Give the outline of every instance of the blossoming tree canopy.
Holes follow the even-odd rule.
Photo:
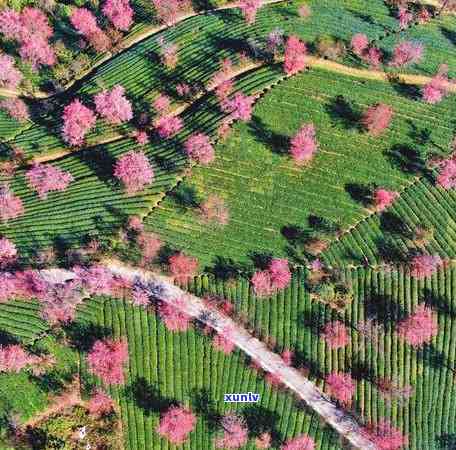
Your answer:
[[[134,194],[142,190],[146,187],[151,184],[154,178],[154,171],[147,157],[144,152],[132,150],[119,158],[116,163],[114,170],[114,176],[120,180],[125,187],[128,194]]]
[[[73,146],[81,146],[87,133],[93,128],[96,122],[96,117],[93,111],[89,108],[83,105],[80,100],[76,99],[64,108],[63,117],[62,137],[65,142]]]

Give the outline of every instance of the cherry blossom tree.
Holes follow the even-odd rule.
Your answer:
[[[291,145],[289,151],[293,159],[298,165],[306,163],[310,161],[313,157],[318,148],[318,143],[316,137],[316,132],[315,127],[311,122],[302,126],[297,134],[291,141]]]
[[[176,135],[183,127],[183,122],[181,118],[177,116],[165,116],[158,119],[155,124],[155,127],[160,138],[168,139]]]
[[[133,150],[121,156],[117,161],[114,168],[114,176],[120,180],[125,187],[127,194],[132,195],[143,190],[147,186],[151,184],[154,178],[154,172],[150,163],[144,152]]]
[[[150,293],[146,286],[138,282],[134,284],[131,295],[132,295],[132,303],[134,306],[143,307],[148,307],[150,304]]]
[[[310,6],[306,4],[304,4],[298,8],[298,16],[305,19],[310,17],[312,13]]]
[[[0,33],[3,34],[6,39],[15,40],[21,40],[22,38],[23,27],[22,23],[21,14],[13,9],[5,8],[0,11]]]
[[[11,241],[4,237],[0,237],[0,268],[15,261],[18,253],[15,244]]]
[[[437,255],[417,255],[412,258],[410,262],[411,276],[420,279],[426,278],[432,276],[443,263],[442,259]]]
[[[345,405],[349,405],[351,401],[356,389],[356,385],[354,381],[349,374],[342,373],[338,373],[334,372],[326,376],[325,381],[328,389],[329,395],[339,401]]]
[[[401,31],[407,29],[410,24],[413,20],[414,16],[413,15],[407,8],[408,7],[402,7],[402,6],[398,8],[398,15],[397,15],[399,23],[399,27]]]
[[[22,73],[16,68],[14,58],[8,55],[4,54],[0,54],[0,88],[11,89],[17,88],[21,81],[23,77]],[[0,14],[0,21],[1,19],[1,12]],[[0,28],[1,30],[1,23]]]
[[[200,210],[202,218],[207,222],[215,223],[223,226],[228,224],[229,220],[229,211],[226,205],[224,200],[220,197],[216,195],[210,195],[200,206]]]
[[[154,233],[142,231],[138,236],[137,242],[141,250],[142,260],[142,264],[146,265],[152,262],[157,256],[163,244],[159,237]]]
[[[399,193],[394,191],[390,191],[382,188],[379,188],[374,191],[373,196],[373,202],[374,206],[377,211],[382,211],[391,206],[394,201],[399,197]]]
[[[364,113],[362,117],[361,122],[364,127],[368,132],[370,134],[374,136],[379,136],[382,132],[388,128],[390,124],[394,114],[392,107],[383,103],[379,103],[368,108]]]
[[[53,30],[45,13],[41,10],[37,8],[31,7],[27,7],[22,10],[20,18],[22,27],[22,32],[21,32],[23,40],[26,36],[35,37],[41,37],[45,39],[49,39],[53,34]]]
[[[353,52],[358,56],[362,57],[367,49],[368,49],[369,45],[369,40],[367,36],[365,34],[361,33],[357,33],[352,37],[351,42],[351,47]]]
[[[193,430],[196,424],[197,419],[190,409],[180,406],[171,406],[161,417],[156,430],[161,436],[169,440],[173,445],[181,445],[187,441],[189,435]]]
[[[183,13],[191,10],[191,4],[189,0],[152,0],[153,5],[156,11],[157,16],[160,21],[169,24],[176,22],[179,16]]]
[[[255,294],[259,296],[267,296],[278,290],[284,289],[289,283],[291,279],[291,273],[289,269],[288,262],[286,259],[272,259],[267,269],[265,270],[256,272],[251,279]]]
[[[113,295],[116,285],[116,281],[112,273],[105,267],[97,265],[90,267],[85,267],[75,266],[72,270],[76,275],[76,279],[79,281],[81,288],[91,295]]]
[[[401,404],[406,400],[410,398],[413,394],[413,389],[411,385],[407,385],[401,386],[401,384],[387,377],[375,380],[377,387],[383,398],[389,401],[395,400]]]
[[[35,364],[37,362],[37,358],[26,351],[19,345],[15,344],[10,345],[0,345],[0,372],[8,372],[19,373],[20,371],[28,366]]]
[[[8,272],[0,272],[0,303],[5,303],[10,300],[18,297],[18,292],[16,280],[12,274]]]
[[[398,68],[407,66],[416,63],[420,61],[423,55],[424,48],[422,44],[417,42],[409,41],[405,41],[398,44],[394,49],[392,58],[389,64],[392,67]]]
[[[251,283],[253,287],[255,294],[260,297],[270,296],[274,291],[272,287],[271,277],[268,270],[264,270],[262,271],[258,271],[254,273],[251,279]]]
[[[397,450],[402,448],[408,444],[408,439],[406,435],[404,435],[387,420],[382,420],[377,423],[372,423],[368,425],[363,429],[363,433],[367,438],[373,442],[378,450]]]
[[[447,190],[452,189],[456,187],[456,161],[452,159],[449,159],[444,161],[441,167],[439,175],[437,177],[437,185]]]
[[[253,110],[254,97],[247,96],[240,92],[238,92],[231,98],[227,98],[220,103],[221,109],[224,113],[231,114],[231,118],[234,120],[239,120],[244,122],[248,122],[251,118]]]
[[[24,122],[29,120],[29,111],[27,106],[24,101],[18,98],[7,98],[0,102],[0,109],[2,109],[12,118],[20,122]]]
[[[30,63],[33,70],[37,70],[42,65],[53,66],[56,62],[56,57],[54,51],[43,37],[39,36],[32,36],[24,39],[19,50],[19,54],[24,61]]]
[[[21,199],[12,192],[7,184],[2,184],[4,185],[0,185],[0,221],[4,223],[12,219],[14,219],[20,216],[24,213],[24,208]]]
[[[88,354],[87,358],[89,369],[92,373],[98,376],[107,384],[119,385],[124,383],[123,365],[128,361],[128,346],[126,341],[106,339],[104,340],[97,340]]]
[[[235,348],[235,344],[232,335],[233,331],[230,327],[226,327],[214,335],[212,342],[214,348],[226,354],[230,354]]]
[[[248,428],[243,418],[233,413],[229,413],[224,415],[220,422],[223,429],[223,435],[215,440],[215,444],[216,448],[236,449],[246,445],[248,438]]]
[[[183,252],[180,252],[171,256],[168,261],[169,265],[169,270],[171,274],[176,281],[181,283],[185,282],[196,275],[198,268],[199,263],[197,259],[193,257],[185,255]]]
[[[128,31],[133,23],[133,10],[130,5],[129,0],[106,0],[103,6],[102,11],[105,16],[109,19],[116,29],[123,31]]]
[[[168,330],[174,332],[174,331],[181,332],[187,331],[190,325],[191,317],[181,311],[177,306],[166,303],[160,303],[158,310],[159,314],[165,325]],[[183,303],[182,298],[175,303]]]
[[[50,164],[38,164],[40,163],[34,165],[31,169],[26,172],[26,176],[30,188],[36,191],[40,199],[46,199],[50,191],[65,191],[69,185],[74,179],[70,173],[55,167]]]
[[[304,434],[295,438],[290,439],[284,444],[279,448],[282,450],[314,450],[315,446],[313,439],[308,436]]]
[[[326,324],[323,330],[322,336],[325,340],[330,349],[336,349],[341,348],[345,346],[349,343],[350,339],[346,326],[342,322],[338,321],[333,321]]]
[[[87,405],[89,413],[90,414],[95,417],[98,418],[111,413],[114,409],[114,402],[104,391],[100,389],[96,389],[92,395]]]
[[[177,44],[170,42],[166,42],[163,37],[157,39],[160,46],[160,54],[161,62],[169,69],[174,69],[178,62],[179,57],[178,54],[179,48]]]
[[[94,99],[96,111],[100,116],[107,120],[108,123],[115,124],[120,124],[128,121],[133,118],[132,106],[125,96],[125,89],[120,85],[116,85],[110,90],[104,90],[96,95]]]
[[[64,108],[63,117],[64,125],[63,123],[62,132],[63,140],[67,143],[73,146],[81,146],[83,143],[85,135],[93,128],[96,122],[96,117],[92,110],[85,106],[77,99]]]
[[[306,67],[306,61],[307,49],[306,45],[295,36],[290,36],[286,42],[285,51],[284,70],[287,75],[293,75],[305,69]]]
[[[105,51],[109,48],[111,44],[109,39],[103,31],[98,26],[95,16],[86,8],[76,8],[71,12],[70,21],[76,30],[82,34],[97,51]]]
[[[271,434],[267,432],[262,432],[255,440],[255,447],[259,450],[269,449],[271,447],[272,443],[272,438]]]
[[[161,94],[154,100],[153,105],[154,109],[156,110],[159,115],[165,113],[169,110],[171,102],[169,97],[163,94]]]
[[[239,7],[245,19],[248,24],[252,24],[255,22],[257,13],[259,9],[262,5],[262,0],[242,0],[239,5]]]
[[[209,137],[204,134],[200,133],[196,133],[189,137],[185,143],[184,147],[187,154],[192,160],[203,165],[207,165],[213,161],[215,157],[215,152],[213,147],[210,141]]]
[[[422,90],[422,97],[425,102],[431,104],[436,104],[440,102],[448,93],[450,86],[450,82],[448,76],[448,65],[441,65],[439,68],[438,73],[433,77],[431,81],[424,86]]]
[[[438,321],[437,314],[432,311],[432,309],[423,304],[417,307],[414,313],[399,323],[397,331],[399,337],[405,340],[410,345],[414,347],[419,347],[426,343],[431,341],[433,337],[438,334]]]

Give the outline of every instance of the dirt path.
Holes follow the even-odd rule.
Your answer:
[[[376,450],[376,446],[361,433],[361,427],[351,415],[331,402],[329,398],[311,381],[305,377],[295,369],[286,365],[280,356],[268,349],[266,345],[251,335],[235,321],[216,310],[207,306],[201,299],[184,291],[173,284],[171,279],[143,270],[130,267],[116,261],[108,260],[103,263],[113,274],[121,276],[130,281],[139,280],[150,289],[151,294],[157,299],[172,305],[218,332],[229,329],[232,340],[238,348],[255,360],[265,371],[273,373],[280,378],[283,383],[303,400],[355,448],[362,450]],[[52,269],[40,272],[48,281],[56,283],[72,279],[75,275],[71,272],[59,269]],[[181,298],[185,298],[185,302],[178,302]]]

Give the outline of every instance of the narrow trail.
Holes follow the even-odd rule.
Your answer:
[[[155,299],[169,304],[218,332],[229,330],[232,342],[241,350],[256,361],[265,371],[274,373],[292,391],[304,401],[355,448],[362,450],[376,450],[376,446],[363,435],[360,424],[349,413],[338,407],[311,381],[305,377],[295,369],[286,365],[281,357],[267,348],[265,344],[247,332],[243,327],[227,316],[205,304],[200,298],[186,292],[173,284],[171,279],[140,269],[130,267],[117,261],[107,260],[102,264],[115,275],[120,276],[130,281],[138,280],[146,286]],[[51,269],[41,271],[42,276],[51,283],[61,283],[74,278],[74,274],[70,271],[59,269]],[[185,298],[185,302],[179,302],[181,298]]]

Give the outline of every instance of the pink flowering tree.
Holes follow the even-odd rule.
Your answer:
[[[0,88],[11,89],[16,89],[22,80],[23,76],[21,72],[16,68],[14,59],[10,56],[5,54],[0,54]],[[0,17],[1,19],[1,12]]]
[[[352,399],[355,392],[356,386],[355,382],[349,374],[341,373],[334,372],[326,376],[325,380],[329,395],[339,401],[345,405],[349,405]]]
[[[434,336],[438,335],[438,321],[437,314],[432,311],[432,309],[422,304],[417,307],[414,313],[399,323],[397,331],[399,337],[406,341],[410,345],[414,347],[419,347],[426,343],[430,342]]]
[[[378,136],[388,128],[390,124],[394,114],[392,107],[383,103],[379,103],[368,108],[364,113],[361,120],[361,123],[366,130],[373,136]]]
[[[306,67],[306,61],[307,49],[306,45],[295,36],[290,36],[286,42],[285,49],[284,70],[287,75],[293,75],[305,69]]]
[[[20,216],[24,213],[24,208],[21,199],[12,192],[7,184],[2,184],[4,185],[0,185],[0,221],[4,223],[8,221],[16,218]]]
[[[215,157],[215,152],[213,147],[210,141],[209,137],[204,134],[200,133],[196,133],[189,137],[185,143],[184,148],[188,156],[194,161],[203,165],[206,165],[213,161]]]
[[[323,330],[322,336],[326,342],[330,349],[336,349],[344,347],[350,342],[350,337],[346,327],[342,322],[338,321],[333,321],[326,324]]]
[[[258,271],[252,276],[251,281],[255,294],[261,297],[270,295],[278,290],[284,289],[290,283],[291,277],[291,273],[289,269],[288,261],[285,259],[272,259],[267,269],[262,271]]]
[[[88,410],[91,415],[97,418],[110,414],[114,409],[114,402],[104,391],[100,389],[96,389],[92,395],[87,405]]]
[[[233,337],[233,331],[230,327],[225,327],[216,334],[214,336],[212,342],[214,348],[226,354],[232,353],[235,348],[235,345]]]
[[[123,365],[128,361],[128,346],[126,341],[106,339],[96,341],[87,356],[87,360],[90,371],[102,379],[104,383],[109,384],[120,385],[124,383]]]
[[[150,264],[157,256],[159,252],[163,245],[162,241],[160,240],[159,236],[154,233],[143,231],[141,231],[137,238],[137,242],[141,251],[142,260],[142,264],[145,265]]]
[[[191,4],[189,0],[152,0],[152,3],[155,9],[159,21],[169,24],[176,22],[180,15],[191,10]]]
[[[352,37],[351,42],[351,48],[352,50],[357,56],[362,57],[365,53],[369,46],[369,40],[367,36],[365,34],[361,33],[357,33]]]
[[[106,0],[102,8],[103,13],[110,21],[116,29],[123,31],[128,31],[133,23],[133,10],[130,5],[129,0]]]
[[[231,114],[231,118],[234,120],[239,120],[245,122],[250,121],[252,116],[254,99],[253,97],[247,96],[240,92],[238,92],[231,98],[227,98],[220,103],[221,109],[224,113]]]
[[[96,51],[102,52],[108,50],[111,44],[111,43],[108,37],[98,25],[95,16],[87,8],[75,8],[71,14],[70,21],[76,30],[83,35]]]
[[[109,124],[119,124],[127,122],[133,118],[132,106],[128,99],[125,96],[125,91],[123,87],[119,85],[117,85],[110,90],[104,90],[95,96],[94,100],[97,113],[106,120]]]
[[[391,206],[394,201],[399,197],[399,193],[394,191],[390,191],[382,188],[379,188],[374,191],[373,196],[373,205],[377,211],[382,211]]]
[[[164,38],[160,37],[157,41],[160,47],[160,58],[163,65],[170,69],[174,69],[177,65],[179,58],[179,47],[177,44],[170,42],[166,42]]]
[[[145,286],[140,283],[135,283],[132,289],[131,294],[131,299],[134,306],[146,308],[151,304],[151,297],[149,289]]]
[[[245,19],[248,24],[252,24],[255,22],[257,13],[259,9],[262,5],[262,0],[242,0],[239,5],[239,7]]]
[[[388,65],[396,68],[405,67],[418,62],[422,59],[424,48],[422,44],[417,42],[409,41],[405,41],[400,43],[394,48],[392,58]]]
[[[456,161],[452,159],[444,161],[440,169],[440,173],[438,174],[436,182],[438,186],[442,187],[446,190],[452,189],[456,187]]]
[[[21,40],[22,38],[23,27],[22,23],[21,14],[13,9],[5,8],[0,11],[0,32],[6,39],[13,40]]]
[[[165,325],[168,330],[174,332],[183,332],[188,330],[191,321],[191,317],[184,313],[179,309],[178,305],[173,305],[166,303],[160,303],[158,310],[159,314]],[[180,300],[175,303],[183,302],[183,300]]]
[[[415,255],[410,261],[410,272],[411,276],[420,279],[426,278],[432,276],[438,269],[443,263],[442,259],[437,255]]]
[[[436,104],[440,102],[448,93],[450,86],[450,81],[448,77],[448,65],[441,65],[439,69],[437,74],[433,77],[431,81],[424,86],[422,90],[422,96],[424,102],[431,104]]]
[[[154,178],[154,172],[148,159],[144,152],[133,150],[121,156],[117,161],[114,168],[114,176],[121,181],[129,195],[132,195],[143,190],[147,186],[151,184]]]
[[[378,450],[399,450],[408,444],[408,440],[407,436],[402,434],[400,430],[394,427],[391,423],[386,420],[382,420],[377,423],[372,423],[368,425],[363,429],[363,433],[368,439],[372,441]]]
[[[398,13],[397,18],[398,16],[399,27],[401,31],[404,30],[409,27],[410,23],[414,20],[414,15],[406,8],[408,7],[400,6],[398,9]]]
[[[10,117],[20,122],[24,122],[29,120],[29,110],[25,102],[18,98],[7,98],[0,102],[0,109],[4,110]]]
[[[227,413],[221,420],[221,425],[223,429],[223,435],[217,438],[215,442],[216,448],[237,449],[245,445],[248,439],[248,428],[243,418],[233,413]]]
[[[28,366],[35,364],[37,361],[37,357],[30,354],[26,351],[19,345],[15,344],[11,345],[0,345],[0,372],[10,372],[17,373]]]
[[[178,282],[182,283],[187,281],[191,278],[195,276],[197,272],[199,264],[197,259],[193,257],[185,255],[182,251],[176,254],[171,256],[168,261],[169,265],[169,270],[173,278]]]
[[[288,441],[279,448],[282,450],[314,450],[315,444],[312,438],[307,435],[302,435],[297,437],[286,440]]]
[[[95,126],[96,121],[96,117],[92,110],[85,106],[77,99],[64,108],[63,117],[62,137],[65,142],[73,146],[81,146],[83,143],[85,135]]]
[[[174,136],[183,129],[183,122],[181,118],[176,116],[165,116],[158,119],[155,124],[156,130],[160,138],[168,139]]]
[[[26,172],[26,177],[30,188],[37,192],[40,199],[46,199],[49,192],[56,191],[65,191],[71,182],[74,180],[72,175],[68,172],[64,171],[49,164],[35,164],[31,169]]]
[[[213,223],[224,226],[228,224],[229,220],[229,211],[224,200],[220,197],[216,195],[210,195],[200,206],[200,210],[201,216],[205,222]]]
[[[156,430],[162,437],[168,439],[172,444],[180,446],[186,442],[189,434],[193,431],[197,421],[197,419],[190,409],[180,406],[171,406],[161,417]]]
[[[163,94],[161,94],[154,100],[153,105],[154,109],[156,110],[159,115],[161,115],[169,110],[171,102],[170,98]]]
[[[0,268],[15,261],[18,253],[15,244],[11,241],[4,237],[0,237]]]
[[[294,161],[299,165],[309,162],[313,157],[318,148],[318,144],[316,136],[315,126],[311,123],[302,126],[298,133],[291,141],[291,145],[289,151]]]

